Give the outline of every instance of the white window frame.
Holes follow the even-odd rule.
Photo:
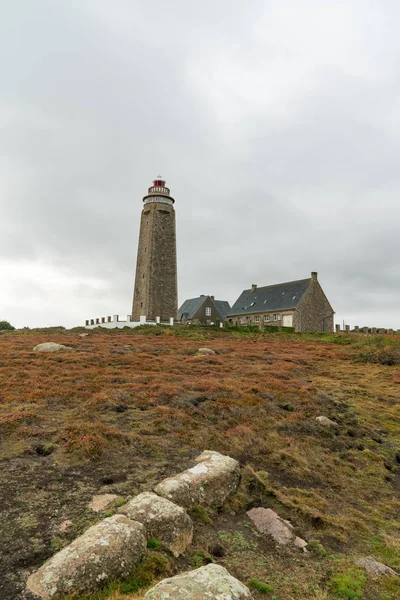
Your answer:
[[[260,323],[260,316],[256,315],[258,316],[254,316],[254,322],[258,323],[259,321]]]
[[[270,315],[268,314],[269,315],[264,315],[264,322],[268,322],[272,319],[270,319]]]
[[[206,307],[205,310],[205,316],[210,317],[211,315],[211,307]]]
[[[281,320],[281,315],[278,313],[274,313],[273,318],[274,321],[278,321]]]

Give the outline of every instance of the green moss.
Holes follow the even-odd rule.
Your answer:
[[[189,513],[194,516],[198,517],[202,522],[206,524],[210,524],[212,521],[207,512],[205,508],[201,505],[195,505],[190,508]]]
[[[149,539],[147,542],[147,548],[152,549],[157,549],[161,547],[162,545],[161,541],[160,541],[156,539]]]
[[[119,586],[119,591],[124,594],[133,593],[150,586],[154,579],[167,574],[170,568],[170,563],[167,557],[161,553],[152,552],[141,562],[129,578]]]
[[[248,583],[250,588],[254,589],[263,594],[270,594],[274,592],[274,588],[271,586],[263,582],[259,581],[255,579],[250,579]]]
[[[209,563],[214,562],[213,559],[209,553],[202,551],[196,551],[194,552],[193,552],[190,558],[190,564],[194,569],[202,566]]]
[[[365,583],[366,577],[364,573],[357,569],[350,569],[344,573],[340,573],[332,577],[330,581],[330,588],[335,595],[335,599],[354,600],[361,600],[363,596],[363,588]]]
[[[319,540],[311,539],[313,540],[309,540],[308,545],[309,549],[319,556],[324,557],[328,554],[327,553],[325,549]]]

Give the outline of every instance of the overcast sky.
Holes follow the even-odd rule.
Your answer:
[[[0,316],[17,326],[78,325],[88,318],[118,313],[125,316],[131,308],[142,197],[157,174],[164,176],[176,200],[179,301],[207,293],[233,303],[244,288],[305,278],[314,270],[336,312],[336,322],[400,328],[400,35],[400,2],[396,0],[204,0],[200,2],[185,0],[3,0],[0,11]]]

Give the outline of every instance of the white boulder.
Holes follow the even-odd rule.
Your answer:
[[[144,600],[236,600],[250,600],[252,596],[248,588],[235,578],[222,566],[213,564],[209,564],[193,571],[181,574],[171,578],[163,580],[145,594]]]
[[[199,348],[198,350],[198,354],[201,355],[212,355],[217,353],[213,350],[209,348]]]
[[[316,417],[316,421],[320,424],[326,427],[338,427],[338,423],[337,423],[325,416],[321,415],[321,416]]]
[[[193,535],[193,523],[185,509],[162,497],[150,492],[144,492],[134,498],[118,510],[132,519],[142,523],[145,527],[148,539],[156,539],[160,541],[176,556],[182,554],[191,543]]]
[[[71,350],[72,348],[64,345],[53,342],[47,342],[36,345],[33,349],[33,351],[38,352],[57,352],[63,350]]]
[[[133,568],[141,559],[146,549],[146,540],[144,527],[141,523],[135,522],[122,515],[114,515],[89,528],[86,532],[49,559],[35,572],[28,578],[26,591],[41,600],[49,600],[55,597],[66,596],[70,594],[77,595],[95,591],[111,580],[127,577]]]
[[[228,497],[236,492],[240,478],[240,466],[238,462],[230,457],[211,451],[205,451],[196,459],[197,465],[175,476],[166,479],[159,483],[154,489],[157,494],[181,506],[188,507],[198,504],[221,506]]]
[[[365,569],[365,571],[375,577],[378,577],[386,575],[398,575],[393,569],[382,563],[377,561],[372,557],[364,557],[366,558],[361,558],[356,561],[356,565]]]

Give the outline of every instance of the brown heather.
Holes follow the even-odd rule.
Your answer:
[[[340,577],[357,577],[352,557],[372,555],[395,569],[400,569],[399,513],[400,507],[400,376],[398,364],[380,364],[380,357],[396,356],[396,339],[388,336],[377,341],[361,336],[259,334],[192,329],[151,328],[147,331],[95,331],[83,338],[72,332],[9,332],[0,335],[0,553],[2,558],[0,596],[4,600],[16,600],[26,575],[99,518],[86,507],[93,493],[117,493],[125,498],[151,488],[160,480],[192,465],[194,457],[205,449],[220,451],[242,461],[243,475],[239,493],[219,512],[192,511],[196,527],[193,549],[178,563],[168,557],[168,568],[152,575],[159,578],[211,559],[220,563],[245,584],[252,578],[267,583],[275,592],[268,596],[254,590],[254,599],[275,595],[278,600],[332,598],[330,583]],[[316,548],[307,556],[275,549],[273,542],[256,537],[243,511],[261,505],[272,508],[293,522],[297,533]],[[400,596],[399,586],[387,578],[378,582],[366,581],[362,597],[368,600],[393,600]],[[115,585],[89,600],[141,598],[137,573],[130,582]],[[50,340],[72,346],[72,351],[49,354],[32,352],[34,345]],[[324,414],[340,425],[328,430],[314,420]],[[214,348],[216,355],[196,356],[197,349],[203,346]],[[68,519],[73,523],[65,532],[59,526]]]

